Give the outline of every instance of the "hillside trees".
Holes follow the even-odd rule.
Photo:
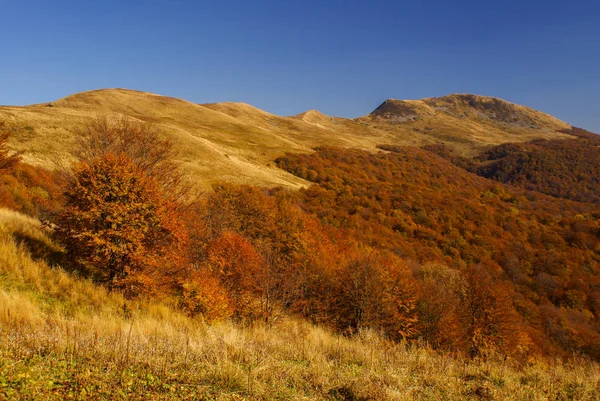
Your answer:
[[[65,246],[72,259],[78,261],[82,267],[111,288],[121,290],[129,296],[158,291],[162,288],[171,287],[179,280],[179,272],[185,265],[187,234],[179,214],[180,205],[172,194],[165,193],[165,189],[174,183],[172,176],[164,174],[163,165],[168,169],[171,165],[168,159],[169,144],[156,139],[153,132],[143,129],[131,131],[129,125],[98,125],[91,128],[107,128],[106,131],[91,129],[87,138],[82,144],[83,158],[74,168],[65,190],[65,207],[58,217],[56,235]]]
[[[460,271],[448,267],[439,263],[428,263],[415,268],[415,277],[421,292],[417,303],[417,310],[419,318],[417,328],[420,338],[434,348],[447,350],[466,349],[467,345],[467,329],[464,324],[463,317],[462,301],[468,289],[467,281]]]
[[[210,273],[219,280],[220,285],[224,287],[227,291],[233,314],[236,318],[245,319],[256,319],[264,317],[267,313],[263,295],[267,289],[264,283],[266,271],[264,259],[250,242],[243,236],[237,233],[226,231],[209,245],[209,249],[207,262]]]
[[[590,133],[590,137],[560,140],[540,140],[516,144],[505,144],[494,147],[479,155],[477,159],[480,163],[475,170],[477,174],[498,181],[547,194],[555,197],[575,200],[581,202],[600,203],[600,137]]]
[[[60,173],[49,171],[40,167],[29,165],[21,162],[16,164],[3,174],[0,174],[0,205],[39,218],[43,221],[49,221],[62,207],[63,200],[62,193],[62,186],[63,180]]]
[[[600,136],[577,128],[560,131],[576,137],[566,139],[544,140],[539,139],[521,143],[506,143],[489,148],[472,159],[455,156],[451,148],[442,144],[430,145],[422,147],[442,157],[472,173],[507,184],[561,198],[600,204],[600,182],[598,178],[600,171]],[[381,145],[381,149],[392,151],[398,146]]]
[[[4,123],[0,123],[0,205],[6,207],[46,220],[61,207],[61,178],[59,174],[44,169],[40,167],[26,164],[21,161],[22,154],[18,152],[11,152],[7,144],[12,132]]]
[[[173,167],[170,145],[149,131],[122,123],[115,128],[101,124],[86,134],[81,156],[65,194],[67,204],[57,223],[57,234],[71,255],[103,282],[132,296],[150,292],[166,292],[176,296],[191,315],[202,315],[207,321],[229,318],[246,321],[259,319],[270,322],[290,312],[348,333],[371,327],[397,340],[421,338],[436,348],[483,354],[488,350],[554,349],[592,350],[592,335],[580,336],[576,330],[559,330],[564,325],[591,333],[600,333],[600,326],[594,314],[598,309],[598,213],[587,205],[560,200],[507,187],[473,175],[424,150],[399,148],[380,154],[320,147],[315,154],[288,156],[279,160],[281,166],[317,183],[300,193],[220,183],[193,210],[182,207],[179,177]]]
[[[355,250],[356,254],[346,263],[342,267],[336,280],[335,295],[332,299],[332,313],[336,318],[337,323],[340,328],[355,331],[364,328],[380,329],[390,337],[396,340],[413,339],[417,333],[416,325],[418,318],[416,307],[418,294],[417,287],[410,271],[402,261],[392,255],[377,252],[373,250]]]
[[[214,185],[214,193],[209,196],[204,214],[205,237],[202,241],[209,245],[203,255],[198,255],[201,260],[206,258],[210,269],[214,270],[218,264],[215,255],[224,255],[222,244],[233,241],[237,243],[238,251],[229,250],[229,263],[220,262],[220,276],[225,287],[234,290],[230,283],[234,277],[240,277],[234,280],[246,283],[239,289],[243,292],[251,286],[259,300],[262,320],[270,320],[278,317],[284,309],[294,304],[300,296],[298,284],[301,280],[303,262],[309,252],[305,245],[309,235],[304,228],[310,219],[296,206],[285,191],[276,191],[270,194],[265,190],[248,186],[239,186],[228,184]],[[245,278],[241,276],[242,266]],[[231,296],[238,297],[239,293]]]
[[[279,166],[315,183],[299,193],[303,210],[318,216],[323,225],[339,228],[358,242],[377,250],[387,250],[416,265],[449,267],[451,271],[414,269],[420,293],[416,309],[419,319],[416,326],[421,337],[436,348],[460,349],[480,355],[485,349],[508,350],[543,350],[556,353],[561,348],[570,352],[575,349],[596,356],[592,342],[600,328],[594,294],[598,291],[600,279],[600,244],[597,208],[593,205],[563,200],[505,185],[472,174],[425,150],[411,147],[385,147],[390,152],[374,154],[358,150],[320,147],[312,154],[288,155],[277,160]],[[359,264],[354,271],[365,267]]]
[[[91,163],[83,162],[75,167],[72,187],[65,192],[66,206],[58,219],[57,236],[66,247],[73,258],[78,260],[112,288],[119,288],[132,295],[142,292],[158,284],[159,269],[173,268],[186,233],[167,199],[162,199],[157,180],[143,174],[127,155],[107,153],[94,159]]]
[[[523,347],[530,344],[526,334],[521,332],[520,328],[521,319],[514,308],[511,296],[512,291],[506,283],[494,277],[489,266],[476,265],[469,269],[465,274],[468,285],[461,295],[461,313],[467,333],[466,338],[470,355],[479,355],[489,350],[515,350],[519,346]]]
[[[232,316],[239,319],[260,319],[271,322],[285,313],[293,313],[348,333],[364,328],[371,328],[385,332],[390,338],[401,339],[415,338],[416,330],[416,302],[418,291],[410,270],[400,259],[389,253],[383,253],[360,244],[341,231],[323,226],[316,218],[305,213],[298,207],[296,194],[281,189],[267,190],[245,186],[222,184],[214,187],[214,193],[208,195],[201,226],[205,229],[199,233],[203,245],[195,257],[201,273],[218,279],[218,285],[227,291]],[[208,309],[209,291],[204,298],[196,298],[206,304],[198,309]]]

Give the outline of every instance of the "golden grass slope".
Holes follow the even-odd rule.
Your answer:
[[[301,187],[307,183],[273,166],[271,161],[287,152],[309,152],[317,145],[330,145],[373,150],[377,144],[422,145],[441,141],[455,147],[462,154],[473,154],[486,147],[510,141],[524,141],[535,138],[554,138],[565,137],[555,129],[568,128],[567,124],[537,111],[496,99],[467,95],[458,95],[415,101],[388,100],[372,114],[356,119],[330,117],[313,110],[293,117],[282,117],[271,114],[244,103],[221,103],[200,105],[179,99],[125,89],[103,89],[76,94],[50,103],[20,107],[12,106],[0,107],[0,120],[4,120],[16,133],[11,144],[14,149],[26,151],[25,161],[51,168],[71,163],[79,129],[93,118],[126,118],[137,121],[154,123],[173,140],[179,153],[177,161],[199,187],[208,188],[217,181],[273,186]]]
[[[244,326],[226,322],[209,326],[200,320],[187,318],[166,301],[129,301],[120,296],[34,258],[21,240],[26,235],[53,246],[38,221],[0,208],[0,400],[172,400],[186,399],[253,400],[462,400],[468,399],[501,400],[513,399],[524,400],[596,400],[600,395],[600,371],[597,364],[584,359],[563,362],[550,360],[520,361],[491,357],[483,361],[438,354],[425,346],[391,343],[370,330],[351,338],[334,335],[324,328],[291,318],[283,319],[270,326],[260,324]]]
[[[567,137],[556,130],[570,128],[568,124],[542,112],[495,98],[464,94],[441,97],[407,101],[388,99],[369,116],[360,120],[391,132],[398,132],[404,141],[411,141],[416,145],[435,142],[443,142],[455,148],[463,155],[473,155],[488,147],[507,142],[522,142],[537,138],[554,139]]]

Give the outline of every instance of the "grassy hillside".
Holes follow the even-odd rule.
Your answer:
[[[496,98],[463,94],[417,100],[402,100],[388,99],[383,103],[370,115],[359,120],[396,134],[394,142],[380,142],[398,145],[424,145],[441,142],[452,146],[460,155],[467,156],[493,145],[508,142],[521,142],[536,138],[559,138],[568,136],[555,132],[569,128],[567,124],[551,116],[524,106],[518,105]]]
[[[24,161],[50,168],[70,163],[79,131],[90,119],[107,116],[111,118],[125,117],[137,121],[154,123],[175,142],[179,155],[177,161],[195,184],[207,189],[216,181],[297,188],[304,186],[306,182],[273,166],[271,161],[287,152],[310,152],[315,146],[326,145],[372,150],[380,143],[411,145],[425,145],[441,141],[453,145],[461,154],[472,155],[492,145],[538,138],[552,139],[568,136],[555,130],[570,128],[567,124],[542,113],[493,98],[459,95],[416,101],[387,101],[372,114],[356,119],[328,117],[314,110],[292,117],[280,117],[241,103],[195,104],[182,100],[148,93],[122,89],[107,89],[80,93],[49,103],[22,107],[0,106],[0,116],[15,133],[11,145],[14,149],[27,151]]]
[[[591,400],[600,398],[598,365],[582,358],[564,362],[553,360],[513,360],[490,357],[486,360],[471,360],[435,353],[423,346],[390,343],[369,330],[351,338],[336,336],[321,328],[293,319],[283,319],[269,326],[258,324],[247,327],[225,323],[210,326],[180,314],[167,302],[127,301],[120,296],[34,258],[27,244],[37,243],[37,248],[60,252],[51,242],[37,220],[3,209],[0,213],[0,387],[0,399],[20,400],[111,399],[147,400],[192,399],[242,400],[249,399],[364,400],[561,399]]]

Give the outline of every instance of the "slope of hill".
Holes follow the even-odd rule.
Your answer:
[[[563,199],[600,204],[600,136],[580,128],[573,127],[562,132],[570,134],[570,138],[555,140],[538,139],[526,142],[506,143],[489,148],[473,158],[459,156],[453,147],[440,143],[424,146],[423,149],[430,151],[471,172],[496,181]],[[395,146],[381,145],[380,149],[393,150]]]
[[[181,264],[140,266],[141,272],[172,275],[172,287],[132,301],[65,272],[59,265],[86,275],[47,235],[64,223],[46,224],[0,209],[0,399],[85,398],[89,393],[135,398],[311,399],[548,398],[596,399],[598,395],[597,365],[581,358],[574,362],[575,377],[562,362],[550,363],[541,356],[570,358],[580,354],[600,360],[600,249],[597,206],[554,198],[497,183],[470,173],[425,150],[400,143],[439,144],[444,137],[464,156],[512,138],[569,138],[586,135],[546,115],[498,100],[464,95],[418,101],[388,101],[369,116],[353,120],[329,117],[313,110],[294,117],[278,117],[243,103],[198,104],[139,92],[111,90],[74,95],[51,104],[1,109],[15,133],[13,147],[36,152],[28,154],[29,161],[52,167],[71,161],[81,127],[100,114],[154,124],[173,140],[179,152],[177,161],[202,187],[219,180],[266,185],[304,186],[309,181],[317,184],[297,192],[221,183],[192,207],[179,210],[187,222]],[[0,202],[39,216],[61,205],[54,176],[44,171],[26,173],[18,164],[6,177]],[[297,154],[276,159],[289,173],[265,164],[287,149]],[[386,153],[373,151],[378,142],[392,143]],[[203,320],[230,318],[231,322],[206,325]],[[311,147],[322,142],[339,146],[318,148],[310,155]],[[241,328],[231,321],[255,322]],[[332,335],[333,327],[350,338]],[[442,138],[434,128],[448,129]],[[452,359],[444,351],[460,353]]]
[[[436,353],[429,348],[395,344],[368,330],[353,338],[335,335],[324,329],[302,321],[288,319],[269,326],[261,324],[245,326],[228,323],[209,325],[186,316],[165,303],[129,300],[34,258],[19,239],[28,236],[49,247],[53,246],[37,220],[0,208],[0,369],[0,398],[15,400],[115,399],[158,400],[203,399],[239,400],[276,399],[334,400],[461,399],[536,399],[540,398],[591,400],[598,398],[598,364],[582,359],[576,359],[569,362],[530,360],[527,364],[496,358],[478,361]]]
[[[242,103],[224,103],[200,105],[178,99],[125,89],[106,89],[80,93],[49,103],[20,107],[8,106],[0,107],[0,116],[15,133],[11,144],[14,149],[26,151],[25,161],[51,168],[70,163],[79,131],[90,119],[107,116],[111,118],[125,117],[135,121],[154,123],[173,140],[179,152],[178,162],[196,184],[207,189],[216,181],[299,188],[307,182],[274,167],[271,161],[287,152],[310,152],[315,146],[324,145],[349,147],[374,151],[377,144],[384,143],[409,145],[424,145],[442,141],[453,145],[461,154],[473,155],[490,146],[507,142],[522,141],[538,138],[551,139],[568,137],[556,130],[570,128],[567,124],[539,112],[496,99],[467,95],[456,95],[417,101],[387,101],[370,115],[355,119],[328,117],[314,110],[292,117],[280,117]]]
[[[564,140],[553,140],[549,141],[541,140],[531,142],[499,145],[485,152],[476,159],[481,162],[475,171],[480,175],[505,183],[540,192],[557,197],[600,204],[600,137],[587,139],[583,138]]]
[[[567,136],[555,131],[571,128],[565,123],[544,113],[496,98],[464,94],[406,101],[389,99],[379,106],[366,120],[389,132],[399,131],[403,136],[394,144],[404,144],[423,145],[439,142],[450,144],[461,155],[470,156],[487,147],[507,142],[520,142],[538,138],[553,139]]]
[[[505,284],[504,295],[514,291],[511,302],[521,314],[523,321],[518,327],[538,347],[555,354],[557,348],[569,352],[577,350],[600,359],[600,311],[599,307],[600,271],[599,211],[595,205],[567,201],[497,183],[468,172],[425,150],[412,147],[389,148],[392,152],[375,154],[357,150],[323,147],[309,155],[288,155],[277,160],[281,167],[317,184],[300,192],[303,208],[321,218],[324,223],[348,230],[355,239],[374,247],[387,249],[404,258],[422,263],[429,261],[443,262],[459,271],[479,268],[500,280],[491,287],[501,288],[501,282]],[[450,302],[446,302],[446,307],[436,313],[447,317]],[[496,325],[495,330],[501,331],[504,323]],[[432,344],[436,343],[433,338],[426,338]],[[514,347],[520,340],[514,339]]]

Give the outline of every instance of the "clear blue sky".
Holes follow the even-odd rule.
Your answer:
[[[195,102],[243,101],[279,115],[290,115],[314,108],[331,115],[351,117],[367,114],[386,98],[411,99],[465,92],[499,97],[546,111],[572,124],[600,132],[600,1],[479,0],[473,1],[277,1],[15,1],[4,0],[0,5],[0,104],[29,104],[54,100],[76,92],[107,87],[125,87],[182,98]]]

